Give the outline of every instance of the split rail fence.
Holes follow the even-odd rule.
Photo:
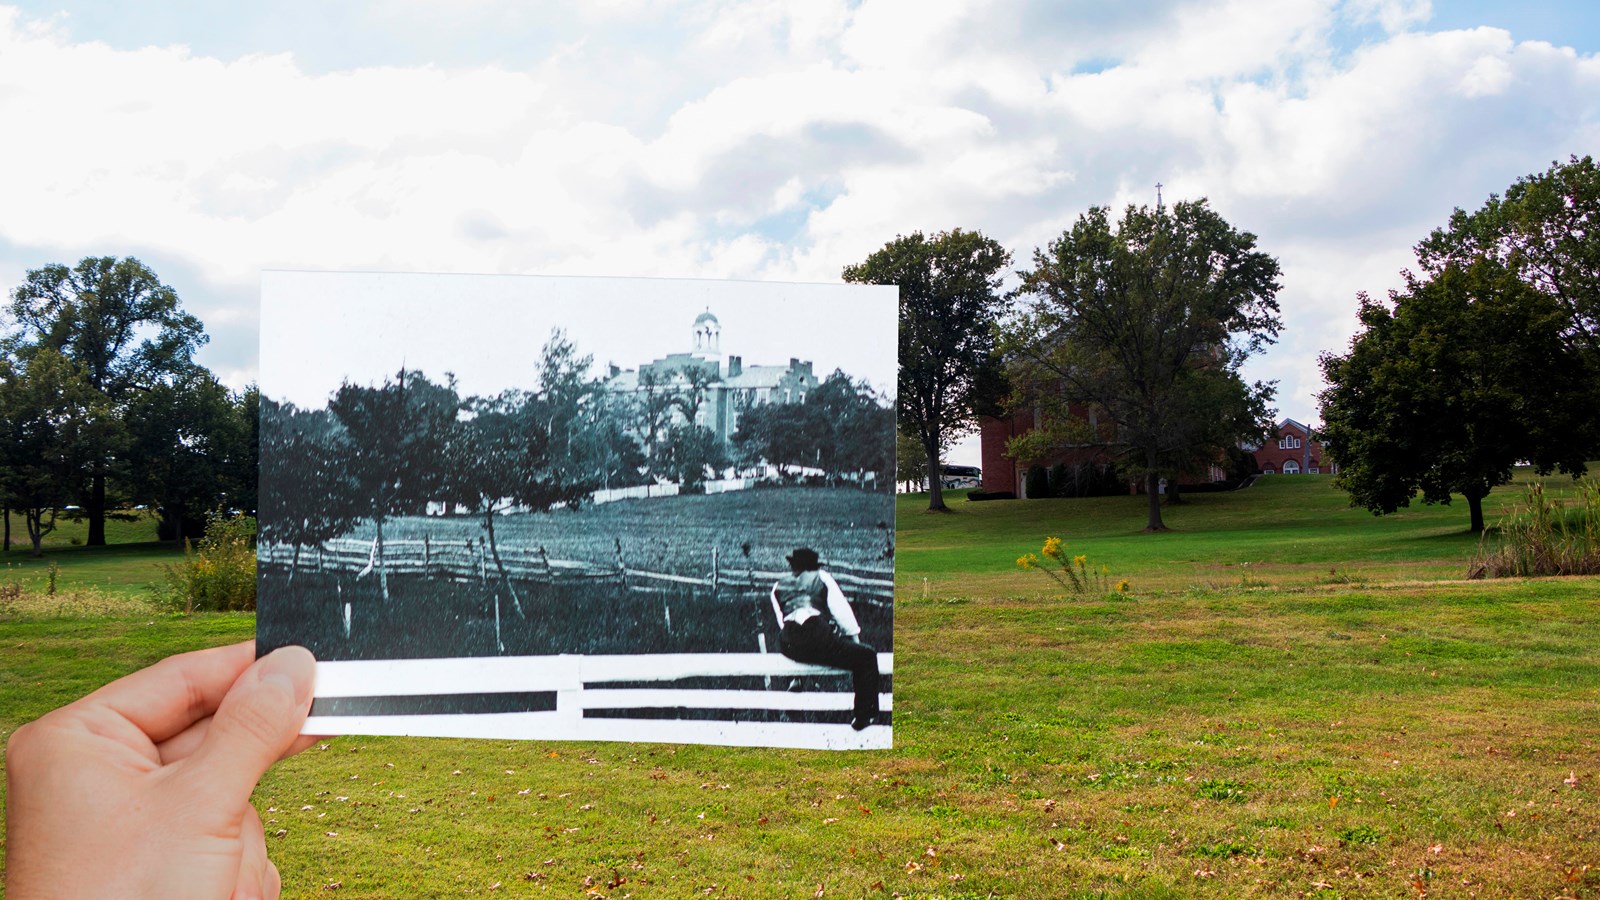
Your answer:
[[[501,568],[512,582],[540,584],[567,583],[585,580],[616,585],[631,593],[661,596],[661,613],[667,632],[672,630],[671,596],[688,589],[709,589],[714,596],[729,595],[761,599],[783,572],[727,565],[718,549],[712,547],[705,576],[695,576],[653,571],[626,566],[620,539],[614,539],[615,555],[608,563],[551,559],[544,547],[499,544],[491,551],[486,539],[437,540],[428,538],[384,540],[381,550],[387,574],[488,585],[501,579]],[[374,572],[380,550],[376,539],[339,538],[312,547],[263,543],[257,547],[258,564],[301,572],[363,576]],[[886,609],[893,604],[893,572],[832,563],[826,567],[854,603]],[[503,652],[500,598],[496,592],[494,614],[496,648]],[[352,602],[340,597],[344,637],[351,636]],[[756,643],[761,653],[768,652],[765,630],[757,630]]]
[[[381,549],[388,574],[450,579],[461,582],[498,580],[501,566],[514,581],[545,583],[583,579],[608,580],[625,585],[629,591],[661,590],[676,585],[735,591],[765,590],[785,572],[729,564],[715,547],[710,552],[705,576],[693,576],[657,572],[626,566],[619,538],[615,541],[615,558],[605,563],[551,559],[543,547],[497,544],[498,565],[485,539],[440,540],[424,539],[386,539]],[[379,549],[375,541],[341,537],[312,547],[261,544],[258,548],[259,563],[306,572],[344,574],[359,573],[375,566]],[[831,563],[826,567],[853,601],[886,606],[893,602],[893,572]]]

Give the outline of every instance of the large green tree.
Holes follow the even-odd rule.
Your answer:
[[[138,259],[88,256],[73,267],[57,264],[26,272],[23,283],[12,292],[9,312],[21,329],[0,347],[24,363],[43,350],[55,351],[70,360],[101,400],[97,405],[116,417],[126,417],[134,396],[180,379],[193,369],[192,353],[207,340],[199,319],[180,310],[178,295]],[[104,545],[109,483],[142,462],[107,454],[88,460],[89,481],[82,505],[89,521],[87,544]]]
[[[1527,283],[1514,270],[1482,256],[1468,266],[1450,264],[1428,277],[1408,276],[1405,290],[1391,293],[1387,305],[1361,295],[1361,328],[1345,355],[1325,354],[1320,361],[1329,387],[1320,395],[1324,424],[1319,437],[1340,470],[1335,483],[1350,492],[1351,503],[1381,515],[1409,505],[1418,492],[1425,503],[1449,503],[1453,493],[1468,500],[1472,532],[1485,529],[1482,501],[1494,487],[1509,482],[1515,464],[1528,461],[1542,471],[1584,472],[1585,455],[1595,447],[1596,422],[1600,420],[1600,395],[1569,341],[1570,312],[1558,298]]]
[[[23,511],[33,556],[42,555],[42,539],[55,528],[58,516],[65,507],[75,504],[87,488],[92,461],[122,450],[126,438],[121,422],[73,361],[53,349],[41,348],[23,363],[0,356],[0,500],[6,508]]]
[[[1071,443],[1096,443],[1120,455],[1124,467],[1144,476],[1148,506],[1148,531],[1164,530],[1158,490],[1161,477],[1182,475],[1207,458],[1219,458],[1228,445],[1265,430],[1273,385],[1246,382],[1239,373],[1244,360],[1275,340],[1282,327],[1276,298],[1280,270],[1275,258],[1257,249],[1255,235],[1235,229],[1202,200],[1165,207],[1128,207],[1117,223],[1105,207],[1091,208],[1052,244],[1035,252],[1033,269],[1022,273],[1022,310],[1004,326],[1004,346],[1016,395],[1042,407]]]
[[[949,442],[974,426],[986,369],[994,367],[994,325],[1005,304],[1000,289],[1011,256],[999,243],[977,231],[955,230],[926,236],[921,232],[896,237],[861,263],[843,268],[843,278],[849,282],[894,285],[899,287],[899,330],[898,425],[921,444],[930,474],[929,510],[946,510],[939,473],[942,456]]]
[[[128,457],[139,462],[124,476],[128,497],[157,509],[161,539],[180,540],[203,536],[207,513],[219,508],[255,513],[254,423],[246,420],[244,405],[206,369],[197,367],[171,383],[159,383],[129,398],[127,428],[130,438]]]
[[[1436,230],[1416,247],[1419,261],[1426,275],[1437,275],[1450,265],[1466,269],[1482,258],[1494,262],[1553,301],[1562,314],[1562,341],[1588,358],[1586,364],[1600,369],[1600,168],[1591,157],[1572,157],[1565,163],[1553,163],[1547,171],[1519,179],[1507,189],[1503,197],[1492,194],[1482,208],[1470,213],[1456,209],[1445,227]]]

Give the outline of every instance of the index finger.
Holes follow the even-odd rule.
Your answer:
[[[176,655],[110,683],[75,703],[108,709],[126,719],[156,743],[167,740],[215,712],[223,697],[238,677],[255,659],[254,640],[232,645]]]

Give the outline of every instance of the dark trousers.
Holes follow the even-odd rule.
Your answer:
[[[780,650],[783,655],[797,662],[821,665],[847,670],[852,673],[855,695],[854,714],[856,719],[871,722],[879,713],[880,677],[876,651],[869,645],[854,642],[838,634],[831,622],[819,615],[799,624],[786,623],[780,634]]]

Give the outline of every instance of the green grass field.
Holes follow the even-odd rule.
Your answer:
[[[106,525],[107,542],[111,544],[146,542],[156,541],[156,516],[144,511],[133,511],[126,514],[128,518],[108,518]],[[50,549],[82,545],[87,535],[88,524],[86,519],[73,520],[64,514],[57,521],[57,527],[43,538],[42,545],[46,550]],[[13,552],[19,550],[26,553],[29,546],[25,521],[21,512],[11,511],[10,518]]]
[[[955,491],[949,513],[927,513],[925,495],[900,495],[897,526],[900,553],[896,578],[903,591],[921,591],[924,578],[933,592],[994,594],[1035,593],[1043,589],[1043,578],[1019,570],[1014,562],[1023,552],[1037,552],[1048,534],[1063,538],[1072,552],[1109,566],[1114,578],[1129,577],[1137,588],[1167,590],[1259,584],[1292,587],[1356,580],[1433,580],[1463,578],[1479,539],[1469,532],[1466,505],[1415,505],[1383,518],[1349,505],[1347,494],[1333,487],[1332,475],[1268,476],[1242,492],[1185,494],[1183,505],[1163,508],[1169,533],[1145,534],[1145,499],[1137,497],[971,502]],[[1484,502],[1489,522],[1519,501],[1529,483],[1542,480],[1553,493],[1572,489],[1572,478],[1558,475],[1540,479],[1523,469],[1514,484],[1494,491]]]
[[[87,533],[87,521],[59,520],[57,529],[43,540],[44,557],[32,559],[24,521],[19,513],[12,513],[12,549],[0,553],[0,591],[8,584],[19,584],[32,593],[45,593],[52,563],[57,567],[57,589],[62,592],[91,591],[104,594],[102,606],[122,599],[141,596],[149,585],[163,580],[164,567],[180,559],[181,546],[157,542],[155,517],[141,513],[131,520],[107,519],[107,548],[88,548],[82,545]]]
[[[1462,581],[1476,540],[1465,533],[1465,508],[1419,508],[1382,520],[1349,508],[1323,478],[1272,478],[1241,494],[1201,495],[1169,514],[1174,533],[1143,535],[1140,499],[965,503],[946,516],[920,513],[915,495],[899,501],[895,750],[840,754],[659,745],[538,743],[339,737],[276,767],[255,795],[289,896],[427,896],[1085,898],[1272,897],[1600,897],[1599,578]],[[109,679],[173,652],[249,637],[250,616],[56,618],[0,613],[0,732],[9,730]],[[1051,533],[1134,585],[1130,596],[1066,597],[1014,562]],[[1491,511],[1515,499],[1505,489],[1491,497]]]

